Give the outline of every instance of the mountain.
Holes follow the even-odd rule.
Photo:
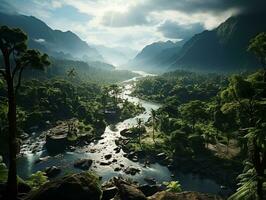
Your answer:
[[[185,69],[215,71],[241,71],[251,69],[258,67],[258,63],[255,57],[251,53],[246,50],[248,46],[250,39],[257,35],[258,33],[266,31],[266,13],[246,13],[230,17],[223,23],[213,30],[203,32],[194,36],[184,44],[178,55],[175,59],[174,64],[171,65],[171,69]]]
[[[17,27],[21,29],[28,34],[29,39],[28,43],[30,48],[36,48],[53,56],[60,58],[81,59],[85,56],[91,60],[103,61],[103,58],[95,48],[89,46],[86,42],[81,40],[77,35],[70,31],[63,32],[59,30],[53,30],[46,24],[42,21],[32,16],[28,16],[16,14],[8,14],[0,13],[0,25],[6,25],[10,27]]]
[[[107,47],[103,45],[96,45],[95,47],[103,57],[105,61],[114,65],[118,66],[122,65],[126,63],[138,53],[132,49],[128,48],[118,47]]]
[[[129,61],[128,66],[134,69],[141,69],[145,68],[146,71],[156,71],[160,72],[165,71],[172,61],[175,61],[175,57],[178,53],[182,46],[182,42],[177,42],[175,43],[171,41],[163,42],[159,41],[161,42],[156,42],[146,46],[141,51],[135,58]]]

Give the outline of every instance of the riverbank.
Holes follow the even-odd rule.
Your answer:
[[[137,118],[142,119],[143,122],[147,122],[150,117],[150,113],[151,109],[157,110],[161,105],[130,96],[135,83],[130,81],[123,84],[123,88],[119,98],[121,98],[137,105],[138,104],[145,108],[144,112],[133,117],[107,127],[102,135],[82,146],[68,150],[57,155],[49,155],[45,148],[37,151],[33,153],[26,150],[24,155],[18,159],[19,174],[22,178],[26,178],[37,171],[44,171],[48,168],[53,167],[59,168],[60,172],[56,177],[61,177],[69,173],[75,173],[82,172],[83,169],[75,167],[75,163],[84,166],[90,170],[95,172],[102,178],[102,182],[106,181],[115,176],[123,176],[124,178],[134,180],[141,184],[147,184],[147,180],[154,178],[157,184],[166,181],[174,181],[178,180],[181,184],[184,190],[196,191],[217,194],[221,191],[220,185],[213,180],[197,176],[193,176],[189,173],[183,173],[180,171],[176,174],[172,174],[168,167],[157,162],[151,163],[147,166],[144,162],[128,159],[127,154],[115,142],[121,140],[121,136],[120,132],[125,129],[137,125]],[[43,146],[42,140],[39,141],[37,135],[44,135],[36,133],[36,137],[31,142],[33,146],[36,142]]]

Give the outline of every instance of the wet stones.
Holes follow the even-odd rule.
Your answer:
[[[120,184],[118,187],[119,189],[119,193],[121,200],[145,200],[147,199],[143,193],[138,188],[131,185],[124,184]]]
[[[79,160],[74,163],[74,167],[77,168],[84,170],[89,170],[89,169],[91,166],[93,162],[91,159],[81,159]]]
[[[50,156],[44,156],[46,157],[41,157],[37,159],[34,163],[37,164],[42,162],[46,162],[49,158],[50,160]]]
[[[114,187],[107,188],[103,190],[102,199],[100,200],[109,200],[113,198],[114,198],[118,191],[118,190],[117,188],[113,186]]]
[[[107,166],[111,164],[110,160],[109,162],[105,162],[103,161],[99,163],[101,164],[99,165],[106,166]]]
[[[47,167],[44,172],[46,173],[47,177],[51,178],[55,177],[61,173],[61,169],[55,166],[50,166],[52,167]]]
[[[124,171],[126,174],[135,175],[140,172],[140,169],[132,167],[127,167]]]
[[[110,154],[108,154],[104,156],[106,160],[108,160],[113,156]]]

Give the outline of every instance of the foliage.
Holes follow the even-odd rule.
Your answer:
[[[6,166],[3,162],[1,155],[0,158],[0,183],[5,183],[7,181],[8,171],[7,167]]]
[[[162,183],[166,186],[167,190],[167,191],[172,192],[178,193],[182,191],[181,184],[177,181],[171,181],[169,182],[164,182]]]
[[[33,174],[27,179],[26,183],[30,186],[31,186],[32,190],[36,190],[46,183],[48,182],[48,178],[44,172],[38,171],[37,172]]]

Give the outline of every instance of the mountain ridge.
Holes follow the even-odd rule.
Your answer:
[[[78,37],[79,36],[70,31],[63,31],[55,29],[50,28],[46,23],[39,19],[33,16],[29,16],[17,14],[12,14],[0,13],[0,25],[6,25],[10,27],[16,27],[21,29],[27,33],[29,38],[28,44],[30,48],[36,48],[40,50],[56,57],[60,54],[60,55],[64,57],[69,58],[69,53],[72,57],[72,59],[81,59],[85,55],[92,60],[99,61],[103,61],[103,58],[96,49],[90,46],[84,41]]]

